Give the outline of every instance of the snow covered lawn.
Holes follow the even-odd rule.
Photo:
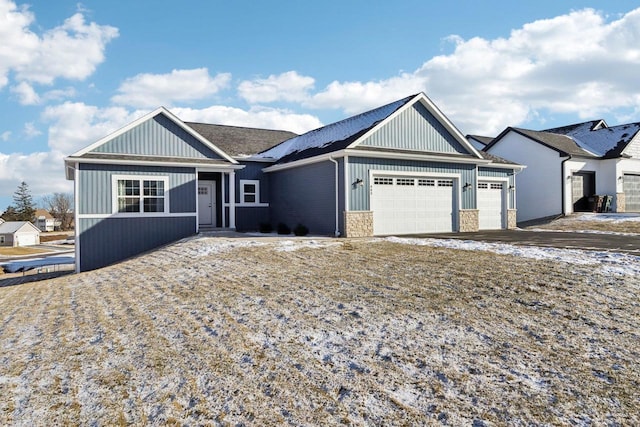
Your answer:
[[[545,224],[528,227],[532,229],[558,230],[565,231],[605,232],[640,234],[640,213],[576,213],[557,219]]]
[[[601,425],[640,425],[640,278],[637,257],[600,259],[591,253],[564,250],[542,257],[531,248],[512,248],[508,245],[473,247],[471,242],[457,242],[455,248],[428,240],[390,239],[322,239],[272,240],[199,237],[183,241],[136,259],[93,272],[0,289],[0,424],[43,425],[93,424],[210,425],[407,425],[436,424],[481,426],[538,424]]]

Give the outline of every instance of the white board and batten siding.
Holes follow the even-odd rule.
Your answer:
[[[457,230],[458,185],[459,179],[454,176],[444,176],[424,174],[416,175],[392,174],[381,172],[372,172],[370,179],[372,185],[370,189],[371,209],[373,213],[373,221],[374,235],[410,234],[452,232]]]

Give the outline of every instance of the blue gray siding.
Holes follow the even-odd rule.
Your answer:
[[[363,141],[361,145],[398,149],[444,153],[458,153],[469,154],[468,150],[459,143],[443,126],[421,103],[417,103],[400,114]]]
[[[260,203],[268,203],[269,187],[269,175],[261,171],[272,164],[268,163],[262,162],[242,162],[240,163],[246,167],[236,171],[236,202],[240,202],[240,187],[239,183],[241,179],[254,180],[260,180]],[[227,196],[226,202],[229,201]]]
[[[494,168],[488,167],[478,167],[478,177],[480,178],[484,177],[497,178],[508,179],[508,186],[512,186],[515,187],[515,173],[513,169]],[[515,191],[508,191],[508,208],[513,209],[515,205]]]
[[[335,215],[336,211],[335,196],[335,164],[329,161],[321,162],[276,172],[269,173],[270,185],[270,209],[272,221],[283,222],[293,229],[299,222],[309,228],[310,234],[333,235],[335,230]],[[274,228],[278,225],[274,223]]]
[[[80,270],[85,271],[103,267],[190,235],[195,234],[196,222],[196,217],[166,217],[144,218],[110,218],[104,219],[88,218],[80,218],[76,226],[80,247]]]
[[[92,150],[94,152],[136,155],[173,157],[221,159],[220,156],[164,115],[160,114],[146,121]]]
[[[350,210],[357,211],[365,211],[370,210],[369,187],[370,189],[369,174],[369,170],[382,171],[395,171],[400,173],[407,172],[458,174],[460,175],[460,185],[462,186],[466,183],[470,183],[475,189],[476,185],[476,165],[472,164],[460,164],[403,160],[380,159],[357,157],[349,157],[349,177],[352,182],[359,178],[364,180],[364,186],[350,187],[351,194],[349,198],[350,204]],[[462,197],[460,209],[474,209],[476,205],[476,195],[475,191],[470,191],[461,191]]]
[[[79,171],[79,182],[80,194],[76,196],[79,202],[79,214],[112,214],[112,175],[135,175],[168,176],[169,180],[170,213],[181,213],[196,212],[196,189],[195,170],[191,168],[163,167],[147,167],[119,165],[80,164]]]

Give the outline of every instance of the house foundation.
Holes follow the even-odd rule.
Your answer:
[[[344,211],[344,220],[345,230],[344,237],[368,237],[373,236],[373,211]]]
[[[626,200],[625,193],[616,193],[615,208],[615,212],[622,213],[626,211]]]
[[[479,211],[476,209],[467,209],[459,211],[459,232],[475,232],[479,230]]]

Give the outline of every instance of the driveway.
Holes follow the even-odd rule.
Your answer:
[[[550,247],[572,249],[619,252],[640,256],[640,235],[603,234],[599,233],[577,232],[543,231],[513,230],[489,230],[485,231],[462,233],[420,234],[411,237],[468,240],[505,243],[517,245]]]

